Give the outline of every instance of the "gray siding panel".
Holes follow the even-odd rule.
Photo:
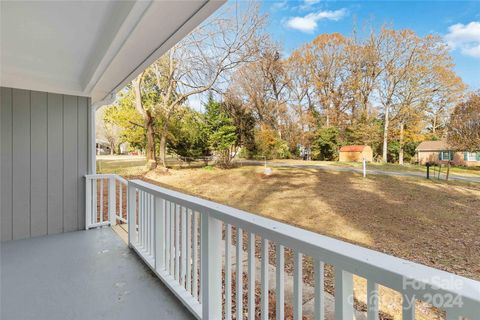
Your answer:
[[[43,92],[38,92],[32,91],[31,94],[31,181],[31,220],[30,222],[31,236],[39,236],[47,234],[47,147],[47,93]]]
[[[78,229],[83,229],[85,226],[85,181],[84,176],[87,171],[88,157],[88,110],[89,102],[88,98],[83,97],[79,97],[78,102],[77,117],[78,121],[77,132],[77,153],[78,157],[77,168],[77,213]]]
[[[63,131],[63,204],[63,228],[64,232],[78,230],[77,213],[77,189],[78,185],[77,180],[77,128],[77,103],[78,98],[74,96],[64,96]]]
[[[30,92],[26,90],[13,89],[12,97],[13,107],[13,170],[13,182],[12,186],[13,194],[13,230],[12,239],[24,239],[30,237]]]
[[[0,207],[1,241],[9,240],[12,239],[12,222],[13,218],[12,213],[12,89],[2,87],[0,90],[0,99],[1,135],[1,177],[0,181],[1,185],[1,203]]]
[[[0,207],[1,241],[5,241],[78,230],[85,228],[85,186],[84,177],[87,173],[88,159],[88,118],[90,107],[90,98],[0,87],[1,157],[1,202]]]
[[[48,234],[53,234],[63,232],[63,98],[61,95],[48,93],[48,170]]]

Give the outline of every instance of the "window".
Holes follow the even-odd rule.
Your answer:
[[[475,152],[467,152],[467,159],[465,160],[470,161],[476,161],[477,159],[477,153]]]
[[[450,151],[441,151],[439,154],[439,160],[445,161],[449,161],[453,160],[453,153]]]

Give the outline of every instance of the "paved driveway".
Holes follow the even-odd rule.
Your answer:
[[[323,170],[333,171],[348,172],[362,173],[363,172],[361,168],[347,167],[342,167],[330,165],[327,165],[323,163],[318,165],[312,164],[308,164],[294,163],[268,162],[268,166],[272,167],[301,168],[305,168]],[[424,178],[426,177],[425,173],[420,172],[390,171],[370,169],[367,169],[367,175],[370,174],[382,175],[397,176],[413,177]],[[450,173],[449,180],[463,181],[470,182],[475,182],[480,183],[480,177],[476,177],[470,176],[460,175],[456,173]],[[244,165],[264,165],[264,161],[250,160],[242,160],[238,162]]]

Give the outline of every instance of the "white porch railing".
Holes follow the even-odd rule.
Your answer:
[[[324,264],[332,265],[335,270],[335,320],[352,320],[354,313],[353,290],[353,274],[367,279],[367,320],[379,319],[379,284],[400,292],[403,298],[402,311],[404,320],[415,319],[415,302],[421,301],[446,311],[446,319],[480,320],[480,282],[472,280],[327,237],[243,211],[137,180],[128,181],[128,222],[129,244],[197,319],[232,319],[232,296],[236,300],[236,319],[244,319],[244,312],[252,320],[258,312],[255,304],[256,238],[261,238],[260,255],[260,308],[261,319],[268,319],[268,309],[272,302],[276,306],[276,319],[284,319],[285,249],[293,250],[293,319],[302,319],[303,256],[311,256],[314,262],[315,304],[315,319],[325,319]],[[269,301],[268,283],[269,243],[275,247],[275,301]],[[235,287],[236,295],[232,295],[232,283],[243,283],[246,278],[246,285]],[[232,273],[232,251],[236,252],[235,258],[236,274]],[[248,270],[242,270],[245,249]],[[245,307],[243,301],[243,287],[247,288]],[[235,237],[233,251],[231,246],[234,233]]]
[[[112,174],[95,174],[86,176],[86,229],[107,225],[114,225],[118,222],[127,223],[128,216],[127,205],[127,186],[128,182],[120,176]]]

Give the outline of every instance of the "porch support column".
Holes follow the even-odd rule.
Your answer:
[[[95,118],[96,106],[90,104],[90,109],[88,113],[88,163],[87,168],[88,174],[96,174],[96,137]]]

